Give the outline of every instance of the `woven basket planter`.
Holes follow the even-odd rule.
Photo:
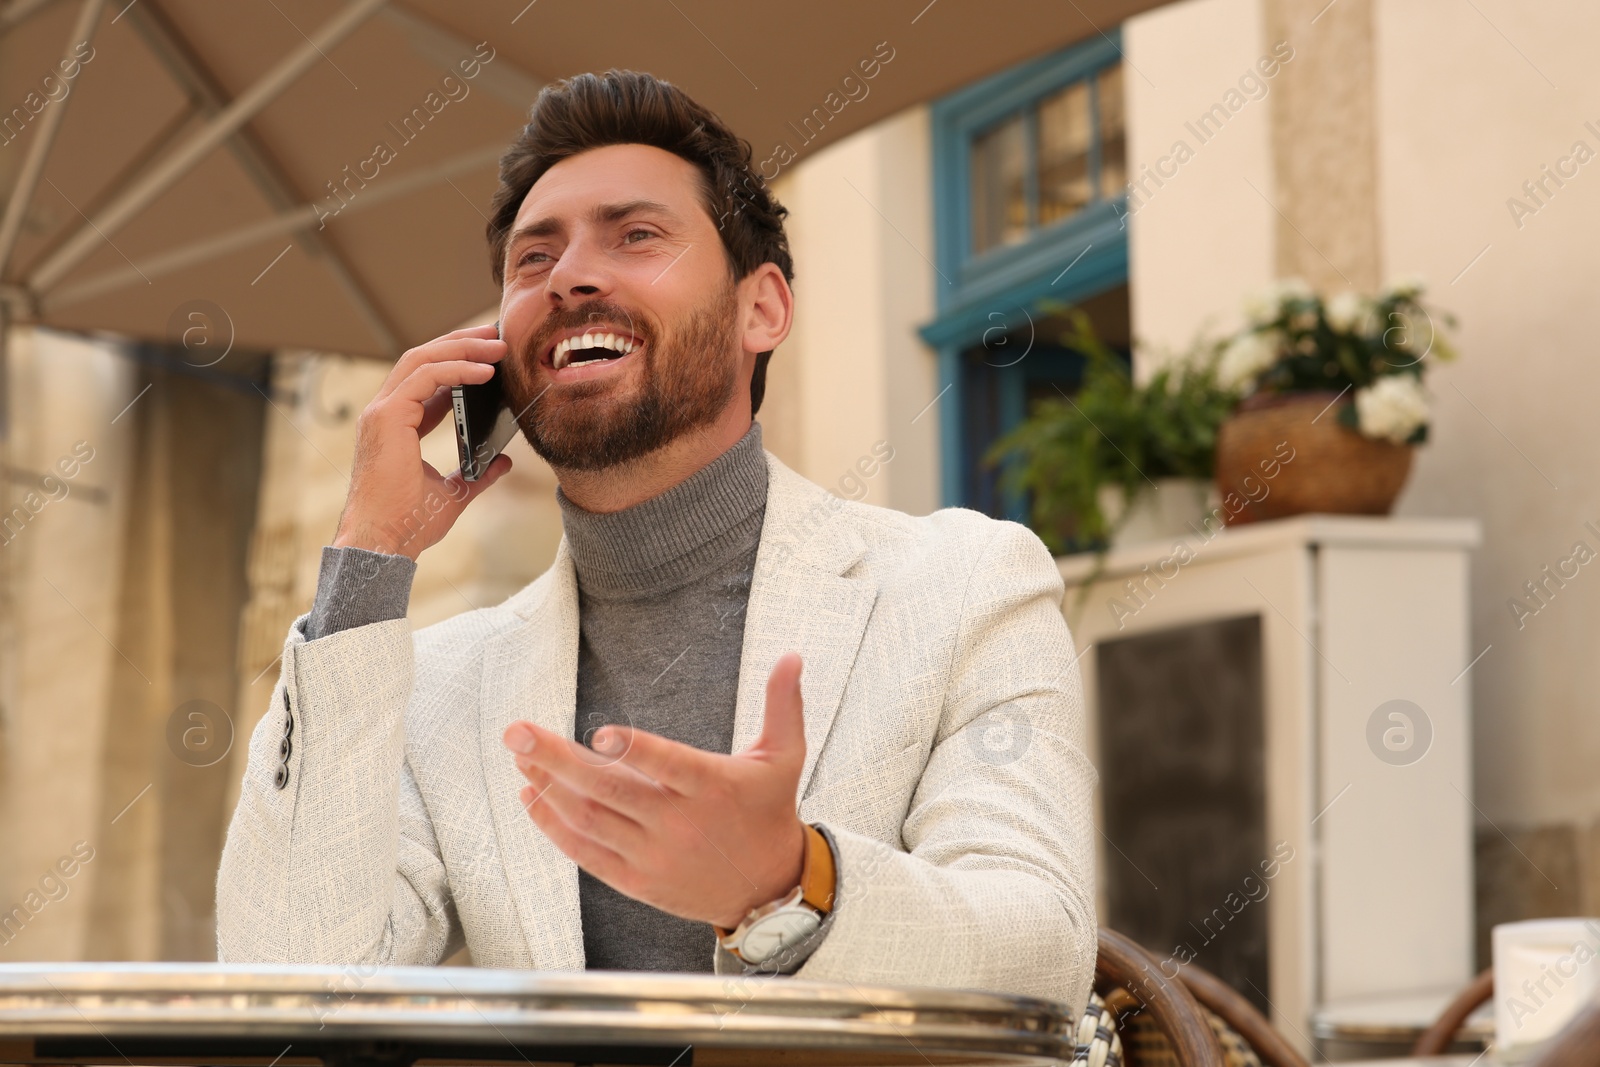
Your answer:
[[[1349,406],[1349,399],[1335,401],[1337,394],[1330,392],[1250,397],[1219,430],[1216,454],[1216,481],[1224,501],[1223,515],[1229,525],[1315,512],[1380,515],[1389,513],[1405,482],[1412,462],[1412,446],[1367,437],[1339,423],[1340,408]]]

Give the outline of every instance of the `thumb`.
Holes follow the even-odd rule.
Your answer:
[[[493,458],[478,480],[474,482],[466,482],[463,476],[457,475],[467,490],[466,498],[462,503],[463,508],[479,495],[490,487],[511,469],[512,463],[511,456],[502,451]]]
[[[511,470],[511,457],[503,452],[494,457],[477,481],[468,482],[458,469],[442,479],[450,505],[446,508],[452,525],[470,503]]]
[[[800,682],[803,664],[799,653],[789,652],[779,658],[768,680],[762,733],[748,751],[777,761],[792,761],[797,770],[802,764],[805,752],[803,705]]]

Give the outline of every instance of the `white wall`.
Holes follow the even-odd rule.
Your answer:
[[[1600,162],[1591,162],[1518,228],[1506,202],[1580,140],[1600,154],[1600,138],[1584,122],[1600,123],[1600,72],[1591,50],[1600,33],[1600,8],[1588,3],[1523,4],[1497,0],[1380,0],[1377,8],[1380,205],[1386,264],[1392,273],[1415,272],[1429,279],[1439,304],[1458,315],[1461,361],[1429,377],[1438,401],[1433,444],[1421,451],[1400,513],[1478,516],[1486,540],[1473,563],[1473,654],[1493,646],[1470,674],[1476,717],[1476,800],[1486,816],[1502,826],[1600,819],[1600,656],[1600,565],[1585,566],[1521,631],[1506,602],[1581,540],[1600,553],[1600,536],[1581,527],[1586,520],[1600,525],[1600,476],[1594,466],[1600,434],[1593,411],[1600,383],[1593,339],[1596,277],[1600,277]]]
[[[780,454],[801,473],[835,492],[921,515],[938,507],[938,422],[943,404],[918,417],[938,393],[936,358],[914,333],[935,314],[929,125],[926,108],[912,108],[802,160],[774,191],[791,212],[787,227],[796,265],[796,329],[774,357],[774,367],[787,363],[772,388],[795,388],[799,410],[793,455]],[[859,482],[850,479],[865,456],[870,470],[873,446],[885,441],[895,457]],[[768,405],[781,406],[792,401],[769,391]]]
[[[1600,434],[1591,411],[1600,383],[1591,337],[1594,279],[1600,275],[1600,162],[1588,163],[1538,207],[1521,188],[1583,142],[1600,158],[1600,70],[1586,50],[1600,33],[1600,8],[1575,1],[1531,6],[1503,0],[1376,0],[1375,15],[1380,252],[1384,276],[1421,275],[1437,305],[1459,317],[1459,364],[1436,367],[1428,380],[1437,400],[1432,443],[1421,450],[1396,514],[1476,517],[1484,523],[1485,544],[1473,557],[1473,654],[1493,646],[1460,684],[1472,686],[1475,712],[1475,780],[1469,787],[1486,820],[1507,827],[1591,823],[1600,818],[1599,658],[1591,651],[1600,626],[1600,565],[1585,567],[1520,627],[1507,602],[1582,540],[1600,554],[1600,536],[1581,524],[1600,520],[1600,478],[1593,465]],[[1222,330],[1236,323],[1240,298],[1274,276],[1273,231],[1281,222],[1274,208],[1268,97],[1248,104],[1143,204],[1130,223],[1134,333],[1142,342],[1181,347],[1203,325]],[[1185,123],[1220,99],[1250,64],[1270,50],[1260,0],[1189,0],[1154,10],[1125,24],[1132,172],[1168,153],[1176,139],[1198,144]],[[1507,200],[1518,196],[1537,212],[1514,219]]]
[[[1190,0],[1154,10],[1124,23],[1125,83],[1128,101],[1130,179],[1138,180],[1166,156],[1173,160],[1161,166],[1173,177],[1147,179],[1148,195],[1129,213],[1131,321],[1136,342],[1151,348],[1136,351],[1137,372],[1144,377],[1171,351],[1183,349],[1199,329],[1228,330],[1236,324],[1242,296],[1273,278],[1274,211],[1267,201],[1273,197],[1269,116],[1271,81],[1263,98],[1248,101],[1203,143],[1190,127],[1272,49],[1263,36],[1260,0]],[[1173,152],[1181,141],[1194,155],[1179,166]]]

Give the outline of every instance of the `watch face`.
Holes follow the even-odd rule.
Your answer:
[[[820,926],[821,920],[815,913],[805,910],[787,910],[778,912],[760,919],[747,930],[740,948],[740,954],[746,962],[761,963],[814,932]]]

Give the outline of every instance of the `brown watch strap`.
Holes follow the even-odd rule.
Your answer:
[[[824,914],[830,913],[833,907],[836,884],[836,872],[831,848],[821,832],[813,824],[806,824],[807,845],[801,875],[802,900]]]
[[[801,879],[802,901],[826,915],[832,911],[836,887],[836,870],[831,847],[818,829],[810,824],[805,824],[805,852],[802,865]],[[719,939],[726,939],[734,932],[712,924]]]

